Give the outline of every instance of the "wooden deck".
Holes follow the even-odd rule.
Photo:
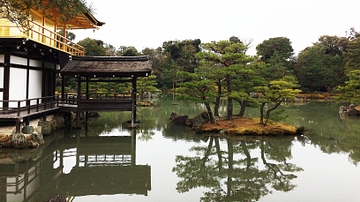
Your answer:
[[[9,101],[0,101],[3,107],[0,107],[0,122],[8,122],[16,124],[16,131],[19,132],[20,130],[20,124],[25,121],[25,122],[34,117],[39,116],[45,116],[49,114],[53,114],[57,112],[74,112],[79,113],[89,111],[132,111],[135,103],[131,98],[131,96],[125,95],[117,95],[99,94],[89,95],[84,96],[83,94],[79,99],[77,96],[70,96],[66,95],[63,99],[58,96],[59,95],[40,98],[32,99]],[[9,105],[15,106],[19,107],[9,107]],[[30,104],[35,103],[37,104]]]

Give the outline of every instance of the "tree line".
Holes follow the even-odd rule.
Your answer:
[[[343,37],[323,35],[313,45],[306,48],[297,55],[294,54],[290,39],[283,37],[269,38],[256,46],[256,55],[246,54],[251,44],[251,40],[243,40],[233,36],[226,40],[214,41],[207,43],[202,43],[200,39],[176,40],[163,42],[162,46],[155,49],[151,48],[145,48],[140,52],[133,46],[121,46],[117,48],[100,40],[87,38],[78,42],[78,44],[84,46],[86,55],[110,55],[126,56],[147,55],[153,63],[153,75],[151,79],[156,80],[150,84],[159,89],[168,90],[173,88],[185,98],[204,103],[212,122],[219,113],[220,99],[227,98],[227,118],[231,119],[234,113],[233,108],[234,102],[240,103],[241,108],[237,115],[243,117],[246,107],[259,107],[260,113],[260,123],[265,124],[273,111],[284,101],[295,99],[296,95],[302,91],[306,93],[318,92],[341,93],[341,98],[356,104],[359,100],[359,94],[360,84],[359,80],[360,72],[360,60],[358,56],[360,52],[360,34],[354,28],[350,28]],[[267,103],[272,103],[271,107],[265,107]],[[209,106],[214,104],[213,109]]]

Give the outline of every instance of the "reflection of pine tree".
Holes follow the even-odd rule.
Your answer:
[[[275,143],[281,143],[284,141],[269,142],[271,141],[260,141],[261,156],[261,160],[265,166],[265,170],[267,174],[265,179],[269,181],[267,182],[272,185],[275,190],[287,192],[293,190],[296,186],[291,183],[291,180],[298,177],[292,173],[302,171],[302,168],[298,167],[294,164],[286,162],[288,161],[286,160],[291,158],[291,144],[286,148],[282,147],[283,144],[272,144]],[[276,163],[272,163],[267,160],[266,156],[269,156],[269,159],[272,159],[276,161]]]
[[[177,156],[176,161],[177,165],[172,169],[182,180],[177,183],[177,190],[182,193],[198,187],[210,188],[201,199],[203,201],[249,201],[258,200],[262,197],[272,192],[270,186],[275,190],[284,191],[291,191],[295,186],[290,181],[297,177],[293,173],[303,170],[292,163],[286,161],[291,158],[291,145],[292,139],[279,140],[275,139],[271,139],[266,141],[248,140],[237,141],[233,140],[227,140],[227,151],[220,149],[220,138],[211,136],[209,139],[207,146],[200,146],[194,147],[190,150],[196,152],[196,156],[191,157],[187,156]],[[261,158],[253,157],[254,153],[252,150],[257,150],[260,149],[260,154]]]

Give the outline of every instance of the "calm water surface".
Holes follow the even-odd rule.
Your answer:
[[[285,122],[308,128],[308,136],[260,138],[243,137],[238,139],[227,139],[216,136],[206,136],[195,134],[187,128],[170,125],[168,118],[173,111],[179,114],[186,114],[192,117],[205,109],[202,105],[165,98],[156,100],[157,105],[149,108],[138,108],[137,117],[141,121],[139,129],[128,131],[126,122],[130,119],[130,113],[126,112],[101,113],[99,118],[91,119],[87,127],[81,130],[61,130],[46,138],[46,145],[39,149],[30,150],[20,150],[0,149],[0,202],[25,201],[46,201],[58,194],[65,196],[68,201],[80,202],[85,201],[263,201],[360,201],[360,127],[358,118],[340,118],[338,114],[339,103],[313,102],[303,105],[285,105],[287,116]],[[246,116],[258,116],[257,110],[249,110]]]

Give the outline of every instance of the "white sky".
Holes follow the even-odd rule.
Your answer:
[[[118,48],[122,46],[134,46],[139,52],[147,47],[156,48],[162,45],[164,41],[172,40],[199,39],[203,42],[226,40],[235,35],[241,39],[253,39],[252,47],[247,54],[256,54],[255,46],[272,37],[285,37],[289,38],[296,54],[308,46],[317,41],[320,36],[327,35],[345,36],[345,31],[352,27],[360,32],[360,22],[359,1],[355,0],[249,0],[224,0],[220,1],[210,0],[184,0],[180,1],[162,0],[87,0],[95,9],[95,17],[106,24],[94,32],[92,30],[74,31],[76,35],[76,42],[87,37],[101,40]]]

